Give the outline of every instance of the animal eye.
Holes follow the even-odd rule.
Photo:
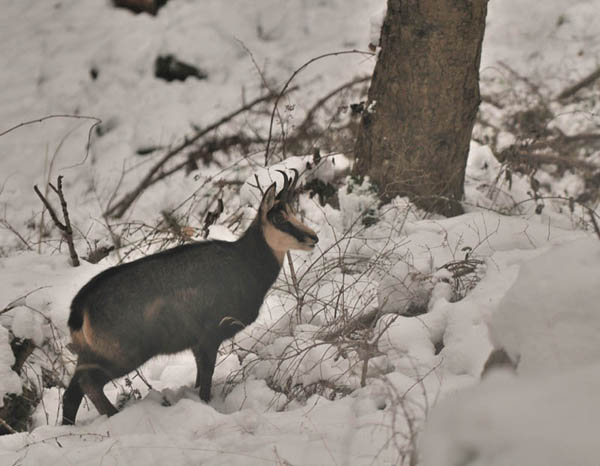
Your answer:
[[[273,213],[272,218],[273,223],[278,224],[280,224],[284,222],[285,221],[285,217],[282,211],[277,211]]]

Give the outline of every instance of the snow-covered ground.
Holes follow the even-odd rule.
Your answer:
[[[0,437],[0,465],[259,464],[322,465],[410,464],[411,456],[424,465],[598,465],[595,436],[600,429],[600,242],[584,224],[587,212],[550,202],[536,215],[529,179],[514,173],[510,189],[489,146],[472,142],[465,188],[467,214],[452,219],[425,216],[402,198],[380,208],[369,185],[346,179],[338,191],[339,206],[322,205],[305,194],[298,202],[306,223],[317,231],[321,242],[313,253],[293,253],[294,278],[286,264],[257,321],[221,347],[210,404],[201,403],[194,388],[195,366],[191,353],[156,358],[142,367],[139,373],[106,386],[107,396],[124,407],[108,419],[83,402],[76,426],[60,427],[60,382],[67,383],[74,365],[66,323],[71,298],[91,277],[110,266],[173,244],[161,220],[165,209],[182,216],[195,238],[200,238],[204,212],[223,196],[226,209],[208,237],[233,240],[251,220],[258,195],[249,183],[279,179],[274,168],[305,168],[308,158],[292,158],[268,170],[262,168],[263,152],[241,158],[226,154],[186,176],[183,170],[146,190],[119,221],[102,216],[109,202],[131,190],[165,151],[139,157],[135,150],[152,146],[169,147],[265,92],[264,81],[277,91],[301,64],[323,53],[367,48],[384,0],[207,1],[172,0],[154,17],[112,8],[108,1],[77,0],[48,2],[22,1],[3,4],[0,20],[0,53],[6,61],[0,77],[0,132],[46,115],[71,114],[101,118],[101,135],[94,128],[87,154],[88,134],[96,119],[55,118],[24,126],[0,136],[0,407],[6,393],[20,393],[25,382],[42,394],[29,432]],[[542,83],[551,96],[595,69],[600,61],[600,1],[490,1],[482,61],[482,93],[512,86],[507,68]],[[279,105],[285,127],[291,132],[314,102],[336,87],[372,70],[375,58],[359,53],[320,59],[297,76],[298,89]],[[46,232],[40,225],[42,205],[31,187],[62,176],[81,256],[119,235],[124,246],[98,263],[71,268],[66,247],[45,213]],[[153,77],[154,57],[169,52],[204,69],[208,79],[166,83]],[[568,134],[600,126],[597,108],[578,102],[554,123]],[[9,333],[33,340],[37,347],[20,377],[14,372]],[[270,115],[256,112],[223,126],[219,132],[253,131],[266,136]],[[350,159],[335,153],[304,178],[342,179]],[[582,179],[568,172],[561,179],[541,178],[548,195],[579,195]],[[504,350],[517,369],[493,369],[482,378],[483,366],[494,348]],[[352,322],[379,309],[386,312],[371,332],[344,332]],[[348,93],[346,105],[358,100],[357,94]]]

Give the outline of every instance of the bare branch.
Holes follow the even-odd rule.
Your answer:
[[[600,67],[594,71],[575,84],[565,89],[557,96],[556,100],[562,100],[566,99],[570,97],[579,91],[579,90],[592,84],[598,79],[600,78]]]
[[[55,225],[64,233],[66,228],[64,224],[59,220],[52,206],[42,193],[40,191],[36,184],[34,186],[34,190],[48,211]]]
[[[1,225],[13,233],[25,246],[28,250],[32,251],[33,249],[32,247],[26,239],[5,219],[1,219],[3,220],[0,220],[0,225]]]
[[[184,138],[184,141],[165,154],[148,172],[136,188],[122,197],[118,202],[107,208],[105,215],[120,218],[145,189],[153,183],[155,176],[164,165],[175,156],[185,149],[193,144],[201,138],[241,114],[249,110],[259,104],[270,100],[274,98],[274,94],[268,94],[268,95],[257,98],[225,116],[203,129],[199,130],[190,138]],[[293,86],[288,92],[294,91],[298,88]]]
[[[310,109],[307,113],[305,118],[298,128],[297,132],[301,134],[305,131],[306,127],[311,124],[312,121],[316,112],[332,98],[338,94],[357,85],[370,81],[371,76],[362,76],[354,79],[339,86],[317,101]]]
[[[210,154],[219,151],[225,151],[235,146],[242,146],[264,142],[264,139],[253,138],[251,139],[245,139],[238,135],[226,136],[217,140],[209,139],[205,141],[198,151],[194,151],[194,153],[201,154]],[[190,162],[197,160],[189,155],[187,159],[164,171],[162,171],[152,179],[149,185],[151,185],[165,178],[182,169],[190,166]]]
[[[525,159],[531,162],[546,164],[556,164],[556,165],[568,168],[578,168],[584,170],[588,170],[592,171],[599,170],[600,168],[594,164],[583,160],[556,155],[531,153],[526,151],[519,151],[510,155],[518,159]]]
[[[102,120],[93,116],[89,116],[66,114],[53,114],[40,118],[20,123],[1,132],[0,133],[0,137],[20,128],[29,125],[43,122],[50,119],[61,118],[92,120],[95,122],[90,127],[88,131],[88,136],[86,146],[86,151],[83,159],[79,162],[71,166],[65,167],[66,168],[71,168],[83,164],[87,160],[91,143],[92,130],[102,123]]]
[[[600,228],[596,219],[596,215],[597,215],[591,208],[587,207],[590,218],[595,232],[598,237],[599,240],[600,238]]]
[[[57,215],[52,206],[35,184],[34,190],[50,214],[56,226],[62,233],[67,243],[69,249],[71,264],[75,267],[80,265],[79,259],[74,246],[73,239],[73,232],[69,216],[67,205],[62,188],[62,176],[58,176],[57,183],[57,187],[50,183],[49,184],[50,188],[58,195],[61,205],[63,215],[64,223],[60,222]]]
[[[253,54],[251,50],[247,48],[245,44],[240,40],[236,39],[241,46],[244,50],[249,56],[256,70],[260,77],[264,87],[271,93],[276,94],[271,88],[262,70],[257,63]],[[282,134],[285,132],[284,121],[278,109],[277,110],[277,114]],[[283,149],[285,153],[285,145]]]
[[[48,286],[41,286],[13,300],[8,304],[6,305],[4,309],[0,310],[0,315],[10,311],[15,308],[26,304],[26,298],[30,295],[42,289],[48,288]]]
[[[10,426],[4,419],[0,418],[0,426],[4,427],[10,434],[14,434],[18,433],[15,429]]]
[[[274,103],[270,121],[268,138],[265,150],[265,159],[264,166],[266,167],[268,164],[270,144],[271,144],[273,127],[275,115],[277,111],[279,101],[288,90],[288,87],[297,75],[311,64],[321,59],[329,57],[350,54],[359,54],[373,56],[374,52],[369,52],[357,50],[345,50],[347,51],[342,51],[327,53],[313,58],[304,63],[304,64],[294,71],[281,90]]]

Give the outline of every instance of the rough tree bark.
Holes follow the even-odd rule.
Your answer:
[[[369,176],[379,188],[381,197],[385,202],[398,195],[407,195],[421,208],[450,216],[460,214],[465,171],[470,139],[480,99],[479,88],[479,69],[488,0],[388,0],[388,9],[381,33],[381,49],[372,80],[366,109],[363,114],[355,148],[356,161],[353,173]]]

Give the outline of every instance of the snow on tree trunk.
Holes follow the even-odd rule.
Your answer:
[[[388,8],[381,32],[381,49],[374,73],[355,148],[356,160],[354,173],[369,176],[378,186],[383,200],[388,200],[398,195],[408,195],[419,207],[450,216],[463,212],[460,203],[463,193],[463,183],[471,133],[480,100],[479,87],[479,69],[488,0],[388,0]]]

